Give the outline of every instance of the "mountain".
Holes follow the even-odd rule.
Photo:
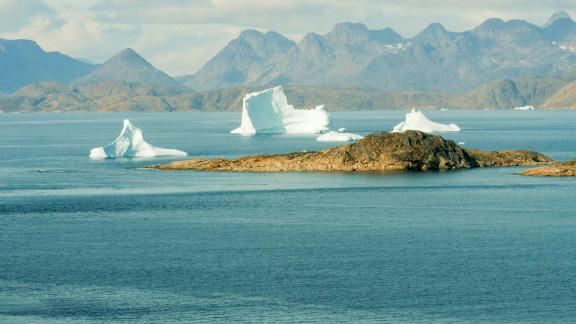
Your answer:
[[[508,78],[517,78],[521,76],[556,76],[576,70],[576,55],[552,44],[541,28],[524,21],[518,20],[503,21],[499,19],[489,19],[475,29],[461,33],[449,32],[441,24],[432,24],[413,38],[408,40],[404,51],[392,54],[388,53],[377,56],[356,78],[354,85],[392,90],[449,91],[454,92],[467,91],[491,81]]]
[[[544,26],[544,33],[548,39],[552,41],[557,44],[560,48],[574,52],[576,52],[576,23],[572,19],[566,12],[561,11],[554,14],[550,19]]]
[[[377,56],[355,77],[355,84],[365,87],[393,90],[444,91],[465,89],[463,80],[471,80],[484,79],[482,70],[477,61],[476,52],[476,42],[470,33],[456,33],[447,31],[441,24],[433,23],[404,44],[404,50],[396,53],[385,53]]]
[[[194,89],[212,89],[239,85],[252,82],[254,78],[261,74],[266,66],[274,62],[296,44],[287,38],[276,32],[270,32],[264,33],[254,30],[245,30],[240,34],[238,38],[231,41],[208,62],[194,75],[183,78],[182,83]]]
[[[165,73],[157,69],[136,52],[132,49],[128,48],[115,55],[86,75],[74,82],[78,84],[94,84],[113,81],[148,85],[174,87],[181,87],[180,83]]]
[[[328,33],[324,35],[309,33],[299,42],[268,55],[264,51],[257,56],[244,54],[250,47],[237,45],[244,44],[244,35],[233,41],[201,69],[193,78],[193,85],[198,89],[213,89],[238,85],[256,87],[279,85],[300,85],[330,87],[356,87],[385,90],[404,91],[434,91],[465,92],[492,81],[525,77],[557,77],[576,72],[576,24],[567,13],[555,13],[544,27],[539,27],[523,20],[514,19],[507,21],[495,18],[488,19],[474,29],[462,32],[447,31],[440,23],[432,23],[417,35],[407,39],[390,29],[372,30],[359,23],[339,23]],[[264,48],[271,46],[271,42],[260,36]]]
[[[356,75],[369,64],[373,57],[382,53],[396,53],[403,50],[403,38],[390,28],[379,30],[370,30],[365,25],[358,23],[342,23],[336,25],[327,35],[320,35],[313,33],[307,34],[297,45],[293,47],[279,60],[267,69],[253,84],[260,85],[290,84],[307,85],[331,85],[343,86],[356,85],[350,77]]]
[[[337,24],[327,34],[308,33],[298,44],[273,31],[264,33],[248,29],[231,41],[199,70],[196,74],[175,79],[154,67],[131,48],[122,51],[101,65],[95,65],[57,53],[46,53],[35,42],[23,40],[12,41],[0,40],[0,93],[11,93],[23,86],[44,81],[85,85],[106,82],[122,82],[152,86],[177,87],[184,85],[200,91],[242,86],[253,88],[287,85],[333,88],[348,88],[408,93],[413,92],[467,93],[494,81],[536,77],[570,79],[566,76],[576,75],[576,24],[566,12],[556,12],[543,27],[518,19],[506,21],[495,18],[489,19],[473,29],[462,32],[447,31],[440,23],[432,23],[414,37],[405,38],[390,28],[373,30],[360,23],[348,22]],[[514,92],[504,92],[499,96],[512,95]],[[499,107],[501,99],[493,102]]]
[[[11,93],[25,85],[37,82],[44,81],[69,82],[87,74],[95,68],[95,65],[83,62],[57,52],[46,52],[35,42],[28,40],[12,40],[0,39],[0,93]]]
[[[413,107],[426,108],[444,107],[506,109],[526,105],[541,107],[576,107],[576,24],[567,13],[557,12],[542,27],[520,20],[488,19],[474,29],[462,32],[447,31],[440,23],[432,23],[414,37],[405,38],[389,28],[372,30],[360,23],[340,23],[324,35],[308,33],[298,44],[275,32],[244,31],[192,76],[175,79],[155,68],[133,50],[127,48],[98,67],[57,53],[46,53],[32,41],[0,41],[0,85],[11,91],[22,85],[26,86],[10,96],[0,96],[0,111],[152,111],[197,110],[208,111],[239,110],[244,93],[283,84],[290,101],[299,106],[325,103],[330,110],[365,110]],[[182,87],[182,83],[192,86],[196,91]]]
[[[543,26],[546,29],[550,27],[554,24],[559,21],[566,20],[571,20],[571,16],[565,11],[561,10],[553,13],[553,14]]]
[[[540,107],[552,96],[564,86],[568,81],[556,78],[530,77],[523,77],[515,80],[509,79],[494,81],[479,87],[467,93],[455,97],[450,100],[448,105],[452,107],[486,108],[495,109],[509,109],[529,105]]]

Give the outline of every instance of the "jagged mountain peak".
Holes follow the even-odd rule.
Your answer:
[[[243,42],[250,44],[253,48],[260,47],[279,47],[283,49],[293,46],[295,43],[281,34],[273,31],[269,31],[265,33],[252,29],[248,29],[243,31],[242,31],[238,37],[230,42],[231,46],[238,43]],[[265,51],[267,49],[262,49]]]
[[[451,38],[451,36],[456,33],[447,31],[442,24],[438,23],[431,23],[422,31],[413,38],[414,41],[421,42],[433,42],[444,41]]]
[[[266,38],[280,39],[287,40],[292,43],[294,42],[288,39],[288,38],[281,34],[277,32],[273,31],[269,31],[264,34]]]
[[[315,44],[323,42],[324,38],[322,35],[312,32],[308,33],[307,33],[300,42],[299,45]]]
[[[391,28],[387,27],[386,28],[379,30],[374,30],[372,33],[372,38],[386,43],[390,43],[390,44],[402,42],[404,39],[404,37]]]
[[[264,35],[264,33],[254,29],[246,29],[241,32],[238,37],[239,39],[243,39],[255,37],[263,37]]]
[[[543,26],[545,28],[550,26],[556,22],[556,21],[565,19],[572,20],[571,16],[566,11],[560,10],[553,13],[553,14]]]
[[[505,27],[506,23],[505,21],[499,18],[489,18],[482,23],[473,30],[479,31],[477,30],[495,30],[500,29]]]
[[[248,29],[241,32],[238,37],[232,40],[209,61],[195,74],[189,77],[185,77],[181,82],[195,89],[204,90],[237,85],[249,82],[271,63],[288,52],[291,48],[295,46],[294,42],[281,34],[273,31],[269,31],[264,33],[253,29]]]
[[[559,43],[563,43],[565,42],[572,43],[576,43],[576,22],[565,12],[558,12],[554,14],[544,26],[544,32],[547,38],[552,41]]]
[[[425,28],[423,32],[439,32],[446,33],[447,31],[443,25],[441,23],[435,22],[436,23],[431,23]]]
[[[337,34],[340,33],[352,33],[350,32],[357,33],[365,33],[369,31],[369,29],[364,24],[357,22],[343,22],[341,23],[337,23],[329,33]]]
[[[431,23],[423,30],[418,34],[417,34],[415,38],[419,38],[426,37],[434,36],[434,37],[442,35],[446,35],[451,34],[444,27],[441,23]]]
[[[521,44],[523,46],[527,46],[544,40],[543,35],[543,29],[524,20],[514,19],[506,21],[496,18],[492,18],[487,20],[471,31],[474,36],[484,41],[493,42],[491,43],[498,42],[510,44],[511,43]]]
[[[472,30],[474,31],[483,30],[511,29],[527,28],[530,29],[538,29],[538,27],[530,23],[525,20],[517,19],[513,19],[506,21],[499,18],[490,18],[486,20],[481,24]]]
[[[350,22],[337,23],[332,30],[324,36],[326,39],[332,42],[345,44],[350,43],[375,42],[387,44],[392,44],[402,42],[403,37],[390,28],[386,28],[379,30],[372,30],[362,23]]]
[[[336,24],[327,34],[308,33],[296,46],[271,52],[270,42],[265,42],[266,46],[248,46],[248,42],[239,42],[224,56],[219,54],[195,78],[195,83],[205,88],[228,87],[234,85],[266,86],[272,84],[362,86],[386,89],[435,90],[466,90],[492,80],[528,75],[563,74],[576,70],[573,63],[575,57],[574,42],[576,38],[576,28],[571,28],[572,20],[563,15],[556,15],[557,19],[552,29],[545,29],[523,20],[514,19],[505,21],[497,18],[490,18],[474,29],[462,32],[448,31],[441,23],[432,23],[414,37],[405,39],[390,28],[374,30],[359,22],[344,22]],[[265,38],[261,32],[247,31],[242,38]]]

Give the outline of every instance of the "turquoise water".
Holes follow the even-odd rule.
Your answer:
[[[240,137],[226,133],[239,124],[239,114],[162,113],[154,114],[62,114],[0,115],[0,323],[108,323],[275,322],[505,322],[572,322],[576,321],[576,180],[567,178],[533,178],[516,175],[524,168],[479,169],[437,173],[375,174],[277,173],[273,174],[194,172],[170,172],[139,169],[146,165],[168,161],[161,159],[91,161],[87,156],[90,148],[111,142],[118,133],[126,116],[144,130],[145,138],[154,145],[188,151],[192,156],[229,157],[258,153],[274,153],[320,149],[334,144],[316,142],[312,136],[284,136]],[[576,159],[576,111],[491,112],[487,111],[435,111],[427,114],[436,122],[457,122],[465,131],[446,136],[465,146],[484,149],[533,149],[561,160]],[[344,127],[361,134],[390,129],[402,118],[402,112],[357,112],[334,114],[334,128]]]

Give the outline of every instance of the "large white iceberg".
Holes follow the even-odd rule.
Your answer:
[[[402,132],[408,130],[416,130],[428,133],[437,132],[457,132],[461,131],[460,127],[455,124],[442,124],[434,122],[428,119],[421,111],[417,111],[413,108],[412,111],[406,114],[406,118],[404,122],[402,122],[395,126],[392,132]]]
[[[230,132],[243,135],[268,134],[276,133],[299,134],[316,134],[328,130],[329,120],[328,113],[324,110],[324,106],[318,106],[313,109],[296,109],[287,103],[287,98],[281,86],[279,86],[259,92],[250,93],[245,96],[243,100],[243,105],[242,118],[240,127]]]
[[[317,141],[330,142],[340,142],[355,141],[359,140],[363,138],[363,136],[357,134],[345,132],[345,129],[340,129],[337,131],[332,131],[322,134],[321,135],[317,137]]]
[[[91,150],[90,154],[90,158],[101,159],[110,158],[133,157],[146,157],[169,156],[186,156],[187,153],[180,150],[159,148],[151,145],[144,140],[142,130],[132,125],[127,118],[124,122],[124,126],[118,138],[113,142],[103,147],[98,147]]]

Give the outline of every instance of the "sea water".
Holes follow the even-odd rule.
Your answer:
[[[523,168],[478,169],[443,172],[385,174],[371,173],[234,173],[144,170],[146,165],[168,162],[169,158],[151,159],[89,160],[89,149],[112,142],[120,130],[123,118],[130,118],[152,145],[184,150],[192,157],[234,157],[253,154],[317,150],[337,144],[317,142],[314,136],[277,135],[246,137],[229,134],[240,122],[240,113],[6,114],[0,115],[0,323],[133,323],[252,322],[496,322],[572,322],[576,320],[576,180],[569,178],[534,178],[517,175]],[[444,135],[464,146],[488,150],[505,149],[532,149],[560,160],[576,159],[576,111],[450,111],[427,112],[432,121],[458,124],[464,131]],[[402,111],[335,113],[333,127],[364,135],[379,130],[389,130],[405,117]]]

